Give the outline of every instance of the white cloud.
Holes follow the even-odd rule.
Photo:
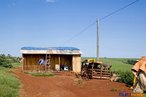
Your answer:
[[[46,0],[46,2],[50,3],[54,3],[56,1],[54,0]]]

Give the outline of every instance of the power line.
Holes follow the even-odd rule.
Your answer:
[[[132,2],[116,10],[110,13],[99,19],[99,21],[103,20],[113,15],[114,14],[115,14],[124,9],[125,9],[130,6],[139,1],[140,0],[136,0]]]
[[[114,11],[108,14],[101,18],[99,18],[99,21],[101,21],[119,12],[122,10],[123,10],[134,4],[139,1],[141,0],[136,0],[132,2]],[[72,40],[79,35],[87,30],[92,26],[97,23],[95,21],[93,22],[82,30],[78,33],[71,37],[71,38],[64,42],[64,45],[67,41],[68,42]]]
[[[93,23],[89,25],[82,30],[78,33],[71,37],[69,40],[64,43],[65,44],[67,42],[68,42],[72,40],[76,37],[80,35],[80,34],[84,32],[89,28],[95,24],[97,22],[93,22]]]

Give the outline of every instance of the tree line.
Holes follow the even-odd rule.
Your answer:
[[[9,54],[8,55],[2,54],[0,54],[0,67],[11,68],[13,67],[13,64],[11,63],[19,62],[18,58],[19,59],[18,57],[14,57]]]

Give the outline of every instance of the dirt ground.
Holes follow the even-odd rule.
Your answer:
[[[51,77],[35,77],[28,74],[22,72],[21,69],[18,69],[14,70],[15,75],[19,78],[22,84],[20,93],[21,95],[21,97],[120,97],[120,93],[129,93],[133,92],[127,87],[123,83],[111,82],[109,80],[97,79],[93,79],[86,81],[77,79],[73,74],[69,72],[67,73],[57,73],[55,76]]]

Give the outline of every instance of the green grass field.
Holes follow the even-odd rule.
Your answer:
[[[0,67],[0,97],[19,97],[20,82],[16,77],[16,76],[11,73],[10,74],[11,69],[3,68],[5,67]]]
[[[126,61],[129,59],[125,58],[101,58],[101,61],[105,62],[103,63],[111,64],[112,65],[112,69],[111,67],[112,71],[123,71],[121,72],[127,71],[131,71],[131,69],[133,65],[131,64],[126,63]],[[129,60],[131,60],[130,58]],[[132,60],[133,60],[133,59],[132,58]]]
[[[111,64],[112,65],[112,69],[111,67],[112,71],[123,71],[121,72],[127,71],[131,71],[131,69],[133,65],[132,64],[128,64],[127,61],[130,60],[138,60],[135,58],[100,58],[100,62],[101,61],[106,64]],[[86,59],[94,59],[94,57],[84,57],[83,56],[82,61]]]

